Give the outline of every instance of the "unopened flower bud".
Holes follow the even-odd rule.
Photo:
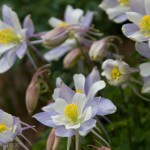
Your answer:
[[[103,40],[102,38],[102,40],[94,42],[91,47],[89,51],[89,55],[90,59],[94,61],[98,61],[102,59],[106,54],[107,50],[106,52],[106,40]]]
[[[59,28],[54,28],[54,29],[48,32],[44,35],[42,37],[43,41],[43,45],[47,48],[49,48],[57,46],[61,44],[67,39],[69,35],[68,30],[64,29],[66,28],[57,27]]]
[[[53,128],[50,133],[48,139],[47,138],[46,150],[51,150],[53,146],[55,138],[55,129]]]
[[[31,82],[27,89],[26,94],[26,105],[28,113],[31,115],[32,113],[35,109],[37,105],[40,91],[40,84],[37,82],[33,83]]]
[[[65,56],[63,63],[64,64],[64,68],[68,69],[69,68],[73,67],[75,64],[77,60],[81,54],[80,50],[79,49],[75,49],[71,51]]]

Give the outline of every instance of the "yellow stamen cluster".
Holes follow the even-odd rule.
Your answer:
[[[123,6],[129,6],[129,0],[117,0],[120,5]]]
[[[0,126],[0,133],[4,131],[7,131],[8,129],[8,127],[3,123],[1,123]]]
[[[76,104],[72,103],[70,104],[69,104],[65,107],[64,114],[67,118],[68,116],[68,119],[72,122],[76,122],[78,118],[78,106]]]
[[[0,30],[0,44],[5,44],[14,43],[18,43],[20,40],[19,36],[12,30],[14,29],[9,28],[5,28],[7,29]]]
[[[148,37],[150,37],[150,15],[145,15],[141,20],[139,23],[139,27],[141,32],[143,32],[144,35]]]
[[[119,78],[121,75],[121,73],[117,67],[114,67],[111,72],[111,76],[113,80],[114,78],[114,80]]]
[[[65,22],[61,22],[59,25],[59,27],[67,27],[69,25]]]
[[[84,93],[83,90],[78,89],[77,88],[76,93],[80,93],[83,94]]]

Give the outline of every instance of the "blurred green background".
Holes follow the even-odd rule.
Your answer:
[[[102,119],[102,123],[104,124],[109,135],[111,140],[111,145],[113,150],[150,150],[150,113],[149,109],[150,105],[149,103],[142,100],[135,96],[131,90],[127,88],[124,89],[125,99],[123,97],[122,92],[119,88],[115,88],[108,85],[102,93],[99,93],[103,96],[111,99],[119,109],[115,114],[108,116],[112,123],[108,123]],[[109,21],[107,16],[98,6],[102,0],[40,0],[0,0],[0,9],[5,3],[18,13],[18,14],[22,22],[26,15],[31,14],[33,21],[35,26],[36,32],[39,32],[51,29],[51,28],[48,24],[48,19],[52,16],[63,19],[64,12],[66,5],[70,4],[75,8],[80,8],[86,11],[90,10],[95,12],[95,16],[93,24],[98,29],[106,35],[119,35],[124,40],[124,45],[119,45],[120,50],[121,48],[121,53],[125,55],[125,59],[130,65],[136,66],[140,57],[137,53],[134,52],[134,43],[124,37],[121,32],[121,24],[116,24],[111,21]],[[25,93],[34,72],[34,70],[31,65],[25,57],[23,60],[19,60],[12,69],[5,73],[0,75],[0,108],[7,112],[19,117],[24,121],[30,124],[36,124],[38,132],[37,134],[31,131],[27,131],[25,134],[26,136],[33,144],[32,150],[44,150],[45,148],[46,140],[50,131],[51,130],[42,125],[30,117],[27,113],[25,105]],[[71,71],[66,70],[62,68],[62,59],[58,62],[53,62],[51,68],[53,73],[51,79],[55,86],[55,80],[57,76],[61,76],[65,81],[67,83],[71,84],[72,76],[76,71],[76,67]],[[93,135],[89,134],[86,138],[82,139],[83,149],[85,150],[92,149],[85,146],[94,142],[97,146],[99,141],[97,142],[92,139]],[[40,101],[37,108],[36,112],[39,112],[42,106],[46,105],[47,101]],[[60,150],[65,150],[66,144],[66,139],[63,139],[61,145]],[[101,134],[107,139],[103,132]],[[66,80],[65,76],[69,76]],[[139,89],[141,87],[136,87]]]

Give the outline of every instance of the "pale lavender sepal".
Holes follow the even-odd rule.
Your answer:
[[[51,116],[58,114],[54,111],[50,111],[52,112],[43,112],[35,114],[33,117],[43,124],[50,127],[55,127],[53,128],[58,127],[54,124],[53,123],[53,122],[51,118]]]
[[[56,136],[65,137],[70,137],[74,135],[75,133],[73,129],[65,129],[65,127],[60,127],[56,129],[55,132]]]
[[[99,100],[98,111],[98,115],[104,116],[110,114],[114,113],[117,109],[115,105],[109,100],[104,98],[102,98]]]
[[[94,67],[91,73],[86,77],[85,85],[85,89],[86,95],[88,93],[90,88],[95,82],[100,81],[100,75],[98,69],[97,71],[97,67]]]
[[[80,126],[79,130],[79,134],[83,136],[87,135],[90,131],[92,128],[96,126],[96,120],[95,119],[91,119],[87,121],[86,121]]]
[[[150,59],[150,48],[147,43],[140,42],[136,42],[135,47],[138,52],[143,56],[149,59]]]
[[[91,24],[93,20],[94,13],[89,11],[90,12],[87,12],[83,19],[83,21],[82,19],[80,24],[86,27],[89,27]]]
[[[123,15],[118,16],[115,18],[114,19],[115,22],[117,23],[121,23],[127,20],[127,18],[126,14],[121,14]]]
[[[16,54],[19,59],[22,59],[24,56],[26,52],[27,48],[27,45],[25,40],[18,48],[16,51]]]
[[[23,24],[23,28],[27,28],[27,29],[26,33],[27,37],[31,37],[33,35],[35,28],[34,30],[34,26],[30,15],[29,15],[25,17]]]
[[[1,56],[0,61],[0,73],[4,73],[5,72],[11,68],[15,62],[16,58],[16,55],[13,48],[12,50],[8,51]]]
[[[138,31],[139,31],[139,27],[136,25],[132,23],[127,23],[129,24],[126,24],[122,26],[122,30],[125,36],[129,38],[130,38],[131,35]]]
[[[150,93],[150,76],[142,78],[144,79],[144,84],[142,88],[142,93]]]
[[[131,11],[141,13],[139,14],[145,15],[146,14],[145,10],[145,6],[144,1],[140,0],[135,0],[137,1],[133,0],[128,1],[130,2],[130,7]]]
[[[51,62],[49,61],[57,60],[64,55],[66,54],[64,53],[66,53],[72,49],[72,46],[68,45],[61,45],[57,47],[52,49],[48,52],[44,54],[44,58],[48,61]]]

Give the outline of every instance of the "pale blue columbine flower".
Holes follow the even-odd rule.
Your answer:
[[[108,59],[104,61],[102,65],[102,69],[103,69],[102,75],[105,76],[109,84],[112,85],[117,86],[127,82],[130,76],[130,74],[136,71],[136,69],[130,68],[130,66],[128,64],[121,60],[116,60]]]
[[[131,8],[131,12],[128,12],[126,13],[127,17],[132,23],[130,23],[123,25],[122,30],[124,34],[124,35],[133,40],[138,42],[142,42],[144,41],[148,42],[150,48],[150,25],[149,27],[150,21],[150,1],[148,0],[142,0],[144,1],[138,0],[130,0]]]
[[[12,9],[5,5],[4,5],[2,9],[2,11],[3,21],[0,20],[0,73],[2,73],[6,71],[11,68],[15,61],[17,57],[21,59],[24,55],[27,47],[26,41],[25,43],[26,33],[25,35],[26,30],[21,28],[21,26],[17,15]]]
[[[0,109],[0,146],[2,146],[6,148],[8,147],[9,149],[9,144],[14,141],[18,142],[18,144],[20,144],[25,150],[29,150],[28,149],[18,137],[19,136],[20,136],[26,140],[30,143],[23,135],[22,132],[23,131],[30,128],[34,128],[25,123],[21,122],[19,118],[11,115],[12,114],[9,114]],[[21,124],[25,126],[23,128],[21,125]]]
[[[84,16],[84,14],[83,10],[76,8],[78,9],[73,9],[72,6],[68,5],[66,8],[64,16],[64,21],[61,20],[54,17],[52,17],[49,19],[49,23],[54,29],[51,31],[42,36],[42,38],[44,41],[44,45],[51,47],[56,46],[58,46],[52,49],[48,52],[44,54],[45,59],[48,61],[57,60],[61,57],[66,53],[71,50],[75,48],[77,44],[75,38],[79,40],[77,41],[81,41],[83,40],[82,36],[88,31],[92,21],[93,17],[93,12],[87,12]]]
[[[123,22],[127,20],[126,14],[125,13],[130,10],[129,4],[129,0],[103,0],[101,4],[98,6],[101,8],[105,11],[106,11],[107,14],[110,20],[112,20],[117,23],[119,23]]]
[[[110,100],[103,98],[99,97],[95,97],[96,93],[101,89],[105,87],[105,85],[104,81],[100,80],[100,76],[98,71],[95,67],[92,72],[85,78],[82,74],[78,74],[74,75],[75,89],[75,91],[73,90],[65,84],[64,84],[62,80],[60,79],[57,80],[57,87],[54,92],[53,96],[54,102],[45,107],[43,107],[44,112],[39,113],[33,116],[37,119],[37,120],[41,122],[41,123],[50,127],[56,128],[56,132],[54,133],[58,136],[65,137],[70,137],[74,135],[76,135],[76,131],[77,132],[82,136],[86,135],[91,131],[93,131],[94,135],[96,133],[92,130],[96,125],[96,120],[93,118],[97,115],[105,116],[106,115],[114,113],[116,111],[116,107]]]

